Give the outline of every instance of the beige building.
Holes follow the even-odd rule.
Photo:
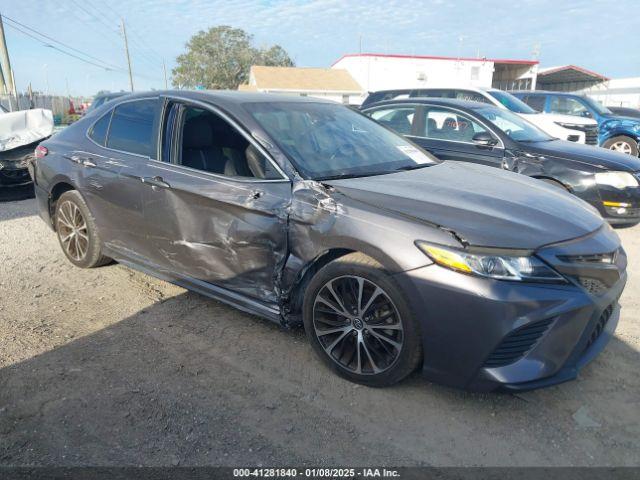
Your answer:
[[[250,71],[249,82],[238,87],[242,91],[252,91],[307,96],[326,99],[345,104],[360,104],[365,93],[362,88],[346,70],[330,68],[311,68],[252,66]]]

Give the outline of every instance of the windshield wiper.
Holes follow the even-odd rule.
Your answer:
[[[423,164],[419,164],[409,165],[397,168],[395,171],[405,171],[418,169],[435,165],[434,163],[421,163]]]
[[[370,172],[354,174],[339,174],[321,177],[314,178],[314,180],[319,181],[334,180],[355,178],[373,176],[384,175],[389,174],[395,171],[389,171],[385,170],[385,171],[374,172]]]

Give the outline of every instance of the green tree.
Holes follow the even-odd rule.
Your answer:
[[[211,27],[208,31],[201,31],[194,35],[186,45],[186,52],[177,57],[177,65],[172,71],[173,77],[172,82],[175,87],[186,88],[192,88],[202,86],[208,89],[236,89],[239,84],[247,82],[251,65],[283,66],[291,66],[295,64],[284,49],[278,45],[265,48],[257,48],[252,45],[253,36],[243,30],[228,26]]]

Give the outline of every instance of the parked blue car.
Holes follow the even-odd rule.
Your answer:
[[[595,100],[583,95],[561,92],[535,91],[512,91],[511,93],[522,100],[535,110],[545,113],[565,114],[593,118],[599,123],[599,146],[635,156],[638,156],[640,140],[640,119],[615,114]]]

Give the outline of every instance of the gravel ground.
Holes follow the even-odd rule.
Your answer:
[[[77,270],[66,261],[53,234],[37,216],[34,200],[0,202],[0,465],[267,465],[436,465],[640,465],[640,342],[639,313],[640,227],[619,231],[630,257],[630,280],[622,301],[622,316],[616,336],[599,358],[583,371],[578,381],[516,396],[504,394],[471,394],[427,383],[417,375],[390,389],[372,389],[351,384],[330,373],[313,356],[301,330],[288,331],[224,305],[116,264],[93,270]]]

